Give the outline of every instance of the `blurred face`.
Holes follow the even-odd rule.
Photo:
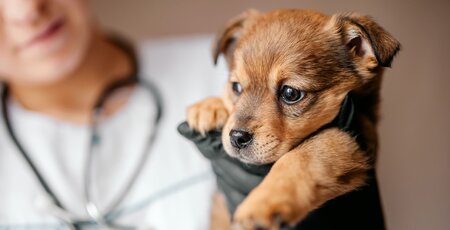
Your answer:
[[[52,83],[66,76],[79,66],[89,46],[93,32],[93,21],[88,8],[86,0],[0,0],[0,80],[6,80],[7,82],[41,84]]]

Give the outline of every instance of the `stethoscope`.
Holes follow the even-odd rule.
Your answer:
[[[52,214],[62,220],[66,225],[75,230],[79,229],[86,224],[93,224],[106,229],[134,229],[134,227],[124,226],[116,224],[108,217],[117,209],[129,192],[143,168],[152,146],[156,138],[157,131],[162,115],[162,101],[159,93],[154,85],[137,77],[133,77],[128,79],[116,82],[106,88],[99,98],[92,111],[92,125],[90,126],[91,132],[87,158],[84,170],[84,194],[86,201],[85,208],[90,218],[89,220],[79,220],[67,210],[52,190],[39,171],[31,159],[18,139],[12,127],[7,104],[9,90],[7,85],[5,85],[1,96],[3,119],[6,129],[14,144],[21,155],[36,177],[42,187],[48,196],[49,200],[41,202],[51,210]],[[156,115],[152,121],[154,126],[151,133],[149,134],[148,139],[138,162],[130,178],[122,188],[124,188],[112,203],[104,210],[100,210],[93,198],[93,193],[95,184],[91,182],[93,165],[93,159],[96,149],[101,141],[98,124],[106,101],[117,89],[124,87],[134,87],[136,91],[138,87],[148,91],[153,100],[156,111]],[[146,107],[152,105],[142,105]]]

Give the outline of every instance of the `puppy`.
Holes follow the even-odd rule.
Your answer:
[[[265,164],[275,162],[262,183],[254,189],[236,210],[233,220],[244,229],[278,229],[282,223],[293,225],[297,223],[311,211],[331,199],[356,189],[365,183],[368,171],[373,169],[377,150],[377,125],[380,87],[384,67],[389,67],[400,46],[399,42],[369,17],[355,14],[338,14],[330,16],[307,10],[277,10],[267,13],[249,10],[231,20],[217,38],[214,59],[216,63],[220,54],[224,54],[229,68],[229,78],[223,98],[209,98],[188,108],[188,122],[191,128],[204,133],[211,129],[222,128],[222,139],[224,148],[229,155],[249,164]],[[342,109],[344,101],[351,97],[353,130],[357,130],[357,135],[340,127],[333,122]]]

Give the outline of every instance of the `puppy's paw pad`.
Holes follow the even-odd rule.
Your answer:
[[[189,107],[187,111],[187,121],[190,127],[195,130],[201,133],[205,133],[209,131],[223,127],[226,122],[228,118],[228,112],[221,98],[213,97],[215,98],[209,98],[204,100]]]

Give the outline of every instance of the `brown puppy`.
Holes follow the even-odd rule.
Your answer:
[[[340,14],[329,16],[308,10],[278,10],[263,14],[253,10],[245,12],[232,20],[218,36],[214,57],[216,62],[220,53],[225,54],[229,69],[229,81],[223,98],[210,98],[188,108],[188,122],[191,127],[201,132],[223,127],[222,142],[227,153],[247,163],[260,164],[275,162],[270,172],[259,186],[255,188],[238,208],[233,218],[244,229],[277,229],[281,222],[295,224],[311,211],[329,200],[355,189],[364,184],[367,171],[374,167],[377,148],[376,124],[378,117],[379,91],[384,67],[388,67],[399,48],[399,42],[368,17],[354,14]],[[330,124],[338,114],[344,99],[348,93],[352,95],[355,106],[354,117],[364,148],[356,142],[355,137]]]

